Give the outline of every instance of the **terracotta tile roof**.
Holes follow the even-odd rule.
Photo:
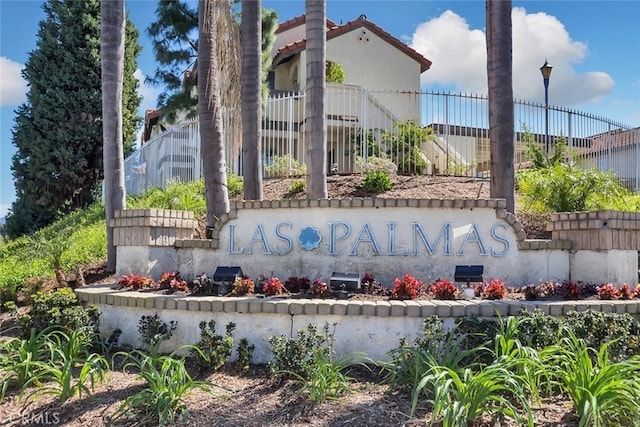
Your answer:
[[[301,15],[290,19],[280,24],[279,25],[275,33],[277,34],[292,28],[299,26],[305,23],[306,19],[305,15]],[[326,19],[327,28],[331,28],[337,26],[331,19]]]
[[[627,129],[617,129],[607,133],[598,134],[591,137],[592,143],[590,149],[585,153],[595,153],[607,151],[609,147],[614,148],[622,148],[628,146],[632,146],[640,142],[640,126],[639,128]]]
[[[343,25],[334,25],[326,32],[326,39],[329,40],[359,28],[364,27],[421,64],[421,73],[429,69],[432,62],[413,49],[372,22],[367,20],[363,15],[358,18]],[[278,49],[273,61],[273,66],[277,65],[285,59],[290,57],[300,52],[306,48],[306,38],[287,45]],[[281,26],[287,24],[289,28],[296,26],[288,22],[301,19],[304,23],[304,15],[285,22]]]

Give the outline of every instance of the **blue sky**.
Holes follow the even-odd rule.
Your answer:
[[[637,29],[640,1],[519,1],[513,0],[513,80],[515,97],[533,101],[544,101],[544,91],[539,68],[547,58],[553,68],[549,89],[549,104],[567,107],[606,117],[633,126],[640,126],[640,34]],[[470,93],[486,93],[486,57],[484,41],[485,15],[485,2],[481,0],[453,1],[369,1],[327,0],[327,17],[338,23],[345,23],[363,14],[369,19],[423,54],[433,62],[431,69],[422,75],[423,89],[460,91]],[[25,100],[26,86],[19,71],[36,45],[38,22],[44,18],[41,1],[21,0],[0,0],[0,217],[4,216],[15,196],[10,167],[15,150],[11,142],[11,130],[14,125],[14,110]],[[153,73],[155,64],[146,28],[155,18],[156,2],[151,0],[126,0],[126,6],[132,20],[140,31],[143,51],[138,61],[140,78]],[[280,22],[304,13],[304,0],[274,1],[263,0],[263,7],[278,10]],[[154,106],[159,89],[142,86],[141,93],[144,98],[140,113]]]

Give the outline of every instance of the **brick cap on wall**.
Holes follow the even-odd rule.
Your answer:
[[[359,300],[311,299],[279,299],[248,297],[182,296],[175,296],[133,291],[116,290],[114,285],[92,285],[74,290],[81,301],[87,304],[108,305],[158,309],[219,312],[231,313],[238,312],[246,312],[248,306],[251,312],[294,315],[299,314],[325,314],[355,316],[400,317],[426,317],[437,314],[441,317],[463,317],[477,315],[488,317],[509,316],[517,315],[522,309],[529,311],[540,310],[545,314],[560,315],[569,311],[585,311],[589,309],[600,311],[626,313],[633,315],[640,315],[640,300],[626,300],[530,301],[488,300],[396,300],[368,302]],[[278,308],[274,311],[274,305],[277,301]]]

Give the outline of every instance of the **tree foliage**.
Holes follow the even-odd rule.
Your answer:
[[[387,147],[388,151],[387,153],[398,168],[398,173],[407,175],[420,173],[428,164],[426,153],[423,150],[423,145],[433,141],[435,137],[434,131],[429,127],[422,127],[414,120],[394,123],[394,131],[385,131],[382,136],[382,140]]]
[[[157,106],[163,110],[163,120],[170,122],[177,121],[179,113],[184,113],[187,118],[197,118],[197,93],[194,89],[197,85],[196,66],[198,43],[198,10],[184,0],[159,0],[156,12],[156,20],[147,29],[148,34],[152,37],[152,44],[157,64],[157,68],[152,76],[147,77],[146,82],[158,86],[162,86],[164,91],[158,97]],[[262,69],[264,81],[271,64],[271,52],[277,27],[277,12],[263,9],[262,14]],[[220,43],[222,47],[226,47],[224,43]],[[237,62],[236,67],[241,66]]]
[[[7,232],[10,237],[15,237],[32,231],[50,223],[61,214],[90,205],[96,200],[103,173],[102,144],[102,120],[100,42],[100,0],[73,1],[69,0],[49,0],[43,6],[45,17],[39,24],[36,49],[30,53],[22,74],[29,85],[26,102],[17,108],[12,140],[17,152],[12,159],[12,167],[17,193],[17,199],[7,220]],[[133,74],[136,67],[136,57],[141,49],[137,41],[137,32],[130,21],[127,26],[130,38],[125,49],[128,65],[125,71],[125,93],[122,107],[126,111],[124,127],[124,139],[131,147],[140,121],[136,114],[140,99],[136,92],[138,83]]]
[[[612,173],[601,171],[596,168],[574,162],[569,151],[566,138],[560,137],[555,139],[554,150],[553,154],[546,154],[538,143],[537,144],[526,126],[523,132],[527,155],[531,162],[532,168],[518,171],[516,178],[516,185],[526,208],[542,212],[567,212],[613,208],[613,201],[618,201],[616,207],[633,210],[628,192],[621,184],[618,178]]]

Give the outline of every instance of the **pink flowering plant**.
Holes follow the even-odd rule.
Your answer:
[[[249,276],[245,276],[241,278],[237,278],[232,285],[231,294],[235,296],[243,296],[254,292],[255,288],[254,282]]]
[[[135,274],[128,275],[123,275],[118,281],[118,289],[126,289],[137,290],[149,288],[153,287],[153,281],[151,278],[145,277]]]
[[[598,287],[597,288],[598,297],[603,300],[618,300],[621,296],[620,292],[615,285],[611,283],[606,284]]]
[[[640,294],[637,289],[635,291],[631,289],[629,285],[626,283],[624,283],[619,290],[620,299],[627,300],[633,299],[633,298],[637,296],[640,297]]]
[[[262,289],[263,293],[268,296],[278,295],[283,293],[283,287],[282,283],[278,277],[271,277],[263,284]]]
[[[185,292],[189,290],[187,282],[182,278],[179,271],[174,271],[172,272],[164,272],[161,276],[158,282],[159,289],[168,289],[172,292],[181,291]]]
[[[319,278],[312,283],[309,290],[312,295],[317,297],[324,298],[330,296],[330,290],[327,284]]]

